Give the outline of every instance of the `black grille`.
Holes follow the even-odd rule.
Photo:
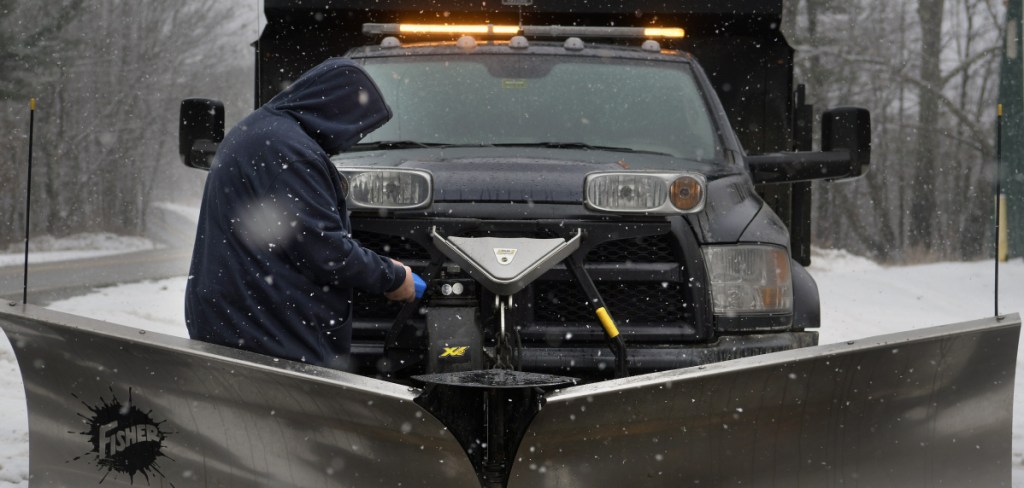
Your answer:
[[[414,241],[400,236],[364,231],[357,231],[356,237],[362,246],[383,256],[405,261],[412,260],[420,260],[429,261],[430,256],[427,250]],[[368,294],[355,289],[353,303],[353,317],[358,320],[385,321],[393,321],[400,311],[403,304],[389,301],[381,294]]]
[[[685,291],[679,282],[598,282],[597,287],[613,316],[621,323],[665,324],[686,321],[691,310],[685,306]],[[534,306],[534,319],[539,322],[593,322],[594,315],[578,285],[574,282],[540,280],[533,284]],[[661,263],[677,261],[669,233],[664,235],[609,241],[601,244],[587,254],[586,261],[593,263]],[[430,260],[429,252],[416,242],[399,236],[362,231],[357,236],[362,245],[382,255],[402,260]],[[356,290],[353,305],[353,315],[357,320],[388,321],[395,319],[402,304],[388,301],[381,295],[366,294]]]
[[[358,290],[354,290],[353,305],[353,317],[356,319],[393,321],[397,316],[403,304],[400,302],[393,302],[386,299],[383,295],[377,294],[369,294]]]
[[[383,256],[391,257],[400,260],[429,260],[430,256],[427,250],[414,241],[399,236],[362,231],[355,236],[362,246],[371,250]]]
[[[685,321],[688,310],[684,298],[684,291],[680,283],[624,282],[596,283],[598,290],[611,313],[620,324],[629,323],[661,324]],[[534,319],[541,322],[594,322],[594,314],[582,292],[575,283],[558,281],[539,281],[534,283]]]
[[[634,238],[610,241],[600,244],[588,253],[585,259],[587,262],[602,263],[616,263],[629,262],[646,263],[673,262],[677,261],[672,246],[670,233],[665,235]]]

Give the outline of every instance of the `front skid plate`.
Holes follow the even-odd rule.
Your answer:
[[[1009,486],[1013,388],[1020,315],[1009,315],[1000,320],[993,318],[877,337],[846,344],[826,345],[564,389],[551,395],[524,435],[508,487],[608,487],[721,486],[776,487],[862,486],[866,487]]]

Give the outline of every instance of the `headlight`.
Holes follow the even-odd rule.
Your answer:
[[[351,209],[384,209],[407,210],[425,208],[432,204],[432,176],[428,171],[390,168],[338,168],[348,182],[348,202]]]
[[[728,246],[709,246],[703,248],[710,279],[714,313],[720,315],[761,314],[792,313],[793,297],[789,255],[784,248],[759,245],[730,245]]]
[[[669,215],[699,212],[704,206],[706,181],[703,175],[692,173],[649,173],[625,172],[623,173],[594,173],[587,175],[585,182],[585,204],[588,208],[599,211],[619,213],[638,213],[652,215]]]

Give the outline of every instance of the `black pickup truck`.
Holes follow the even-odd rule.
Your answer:
[[[266,0],[267,25],[257,47],[256,104],[265,102],[291,79],[330,55],[346,55],[361,64],[378,84],[395,115],[391,121],[333,160],[350,183],[349,204],[354,237],[367,247],[408,264],[429,282],[424,298],[408,306],[357,293],[353,313],[353,356],[361,375],[393,377],[500,367],[592,379],[677,368],[817,344],[819,313],[817,286],[804,267],[809,261],[809,180],[859,177],[870,159],[870,121],[866,111],[849,107],[822,114],[821,151],[810,151],[810,110],[792,79],[792,52],[779,31],[782,2],[682,2],[653,11],[592,2],[503,2],[495,6],[419,5],[414,2],[351,2]],[[193,99],[183,102],[181,151],[187,165],[203,168],[223,133],[223,111],[215,101]]]

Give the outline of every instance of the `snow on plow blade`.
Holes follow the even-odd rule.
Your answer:
[[[526,429],[506,482],[508,487],[715,486],[1008,486],[1010,482],[1011,402],[1020,316],[1012,315],[862,340],[851,344],[828,345],[563,389],[547,394],[546,403]],[[77,486],[101,482],[106,486],[482,486],[472,463],[450,430],[413,401],[421,391],[380,381],[30,307],[16,305],[0,309],[0,325],[13,344],[25,383],[29,414],[31,486]]]
[[[156,334],[18,304],[0,309],[0,325],[14,346],[24,380],[29,413],[31,486],[47,486],[129,486],[309,487],[314,486],[480,486],[475,473],[458,442],[436,419],[412,401],[418,390],[331,370],[298,365],[199,342]]]
[[[718,486],[791,487],[796,486],[993,487],[1010,485],[1012,403],[1016,352],[1021,322],[1018,314],[871,338],[845,344],[827,345],[565,389],[550,396],[524,436],[510,478],[509,487],[602,486]]]

